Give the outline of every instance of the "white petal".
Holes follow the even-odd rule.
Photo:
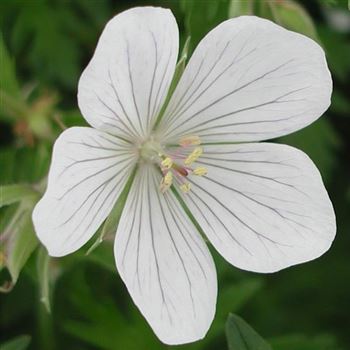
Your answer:
[[[135,161],[128,144],[109,135],[91,128],[75,127],[63,132],[57,140],[54,146],[52,162],[50,169],[46,193],[36,206],[33,212],[33,221],[37,235],[48,251],[51,256],[62,256],[70,253],[78,249],[89,240],[110,212],[126,182],[133,168]]]
[[[287,134],[304,127],[322,115],[329,105],[332,86],[331,79],[323,51],[319,45],[307,37],[287,30],[267,20],[249,16],[227,20],[209,33],[200,43],[194,53],[169,104],[161,126],[161,132],[173,142],[185,134],[202,136],[203,141],[213,142],[224,141],[236,142],[268,139]]]
[[[131,139],[143,135],[149,130],[166,96],[175,68],[178,51],[178,28],[175,20],[170,10],[150,7],[143,7],[130,9],[118,15],[108,22],[99,40],[94,56],[80,78],[78,96],[79,106],[86,120],[97,129],[111,131],[116,134]]]
[[[335,235],[336,228],[334,212],[318,170],[306,154],[294,148],[284,145],[264,143],[265,144],[253,144],[206,146],[204,156],[197,162],[208,169],[208,175],[203,177],[191,177],[192,189],[187,195],[183,196],[186,203],[209,239],[216,248],[229,262],[242,269],[259,272],[273,272],[289,266],[311,260],[318,257],[328,250]]]
[[[215,311],[217,288],[216,273],[212,258],[204,242],[172,193],[168,192],[162,195],[159,190],[160,175],[154,169],[145,167],[135,181],[123,212],[116,235],[115,252],[117,268],[134,301],[161,341],[168,344],[181,344],[197,340],[204,337],[212,321]]]

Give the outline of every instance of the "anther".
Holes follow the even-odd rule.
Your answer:
[[[164,167],[162,168],[169,169],[171,168],[173,164],[173,160],[169,157],[166,157],[161,163],[161,165]]]
[[[160,189],[162,193],[163,193],[168,190],[171,186],[173,181],[173,176],[172,172],[168,171],[170,172],[165,173],[167,174],[162,178],[160,185]]]
[[[181,138],[179,141],[179,145],[183,147],[191,146],[196,145],[200,145],[201,143],[201,141],[199,137],[194,135],[189,135],[191,136],[186,136]]]
[[[198,176],[202,176],[206,175],[208,171],[207,170],[205,167],[199,167],[193,170],[193,174]]]
[[[194,162],[202,155],[203,151],[204,150],[200,147],[196,147],[189,156],[185,159],[184,164],[186,165],[190,165]]]
[[[180,187],[181,191],[184,193],[188,193],[190,191],[191,187],[190,183],[187,182],[187,183],[182,184]]]

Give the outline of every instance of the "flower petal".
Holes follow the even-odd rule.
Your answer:
[[[175,20],[170,10],[150,7],[143,7],[130,9],[118,15],[108,22],[99,40],[94,56],[80,78],[79,85],[78,100],[81,111],[88,122],[97,129],[111,131],[116,134],[129,139],[134,139],[150,130],[155,117],[158,113],[165,98],[174,73],[178,51],[178,28]]]
[[[211,242],[222,255],[232,264],[242,269],[259,272],[273,272],[292,265],[315,259],[328,250],[335,235],[336,228],[334,212],[318,170],[305,153],[286,145],[263,143],[265,144],[253,144],[206,146],[203,156],[197,162],[208,169],[208,175],[201,177],[191,177],[192,190],[182,197]]]
[[[145,166],[142,171],[142,176],[136,177],[122,214],[116,236],[115,247],[115,253],[117,268],[134,301],[161,341],[168,344],[179,344],[198,340],[205,335],[212,321],[215,311],[217,288],[216,273],[212,258],[204,242],[176,199],[171,192],[161,193],[159,189],[160,176],[155,169]]]
[[[228,141],[233,142],[264,140],[287,134],[304,127],[318,118],[329,106],[332,87],[331,77],[326,62],[323,50],[317,43],[304,36],[287,30],[265,19],[247,16],[228,20],[224,22],[209,33],[200,43],[194,53],[177,87],[165,113],[159,131],[168,138],[170,143],[175,142],[183,135],[199,135],[204,142]]]
[[[70,253],[78,249],[89,240],[110,212],[114,204],[125,184],[132,170],[135,163],[129,144],[105,133],[91,128],[75,127],[69,129],[62,133],[55,143],[46,192],[33,211],[33,221],[37,235],[48,251],[51,256],[62,256]]]

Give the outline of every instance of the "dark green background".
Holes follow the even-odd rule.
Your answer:
[[[334,80],[334,90],[331,107],[321,119],[302,131],[277,140],[297,147],[307,152],[319,168],[335,208],[338,226],[337,236],[331,250],[317,260],[273,274],[262,275],[241,271],[231,266],[213,252],[217,265],[219,280],[218,312],[210,331],[205,340],[178,348],[183,349],[227,349],[224,326],[227,315],[231,311],[239,314],[278,350],[350,350],[350,145],[349,77],[350,63],[349,32],[340,32],[327,20],[334,11],[347,11],[347,1],[306,0],[300,1],[315,24],[319,41],[325,49]],[[0,184],[21,183],[37,184],[47,172],[52,144],[61,130],[56,120],[62,120],[67,126],[85,124],[77,108],[76,93],[78,78],[91,57],[103,26],[112,16],[125,9],[139,5],[154,4],[172,8],[181,30],[181,43],[191,34],[191,51],[203,35],[217,24],[228,18],[230,0],[146,1],[128,1],[88,0],[64,1],[55,0],[19,1],[1,0],[0,5],[0,16],[3,39],[14,65],[22,95],[13,97],[28,107],[24,112],[9,112],[3,103],[0,112]],[[40,301],[39,277],[36,271],[37,251],[32,255],[21,274],[18,282],[11,292],[1,295],[0,342],[22,335],[29,335],[31,339],[29,349],[49,350],[54,349],[122,349],[162,349],[169,348],[159,342],[133,304],[115,269],[111,245],[107,242],[85,257],[86,248],[70,256],[50,261],[50,292],[52,313],[48,314]],[[263,1],[255,0],[254,14],[269,16],[263,9]],[[0,213],[5,218],[11,208],[4,208]],[[1,278],[6,281],[6,271],[1,271]]]

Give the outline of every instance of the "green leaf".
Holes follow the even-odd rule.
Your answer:
[[[0,349],[3,350],[26,350],[29,345],[31,341],[31,337],[27,335],[21,335],[6,342],[2,344],[1,343]]]
[[[252,328],[242,319],[238,316],[234,314],[230,314],[227,320],[226,325],[226,334],[228,345],[229,350],[272,350],[271,346]]]
[[[15,64],[11,58],[8,52],[3,39],[3,36],[0,32],[0,60],[1,64],[0,65],[1,87],[0,91],[6,91],[10,95],[16,98],[20,98],[21,94],[20,88],[16,77]]]
[[[0,186],[0,208],[6,205],[9,205],[17,202],[29,197],[32,197],[37,195],[36,191],[33,190],[30,186],[26,185],[18,184],[13,184],[15,185],[10,185]]]
[[[16,283],[20,272],[30,256],[38,244],[31,218],[32,211],[37,199],[30,198],[22,201],[9,223],[5,228],[1,235],[2,243],[0,253],[0,268],[6,267],[10,274],[12,280],[7,282],[2,286],[0,287],[0,291],[7,292],[11,290]]]
[[[301,5],[296,2],[292,0],[285,0],[283,1],[270,1],[267,3],[270,7],[275,21],[282,26],[290,30],[298,32],[303,34],[315,40],[318,40],[316,29],[312,19],[305,9]]]
[[[45,248],[41,247],[38,253],[37,260],[37,271],[40,289],[40,300],[44,305],[47,312],[49,313],[51,312],[50,299],[49,295],[50,291],[50,258]]]
[[[185,32],[187,36],[191,36],[191,46],[190,51],[194,49],[202,38],[211,30],[223,21],[227,19],[229,4],[229,0],[204,1],[192,0],[180,0],[180,7],[184,14],[185,18]]]
[[[51,78],[62,83],[67,87],[74,87],[78,74],[78,64],[80,56],[80,52],[77,47],[73,36],[67,34],[68,25],[64,25],[64,17],[68,17],[65,8],[57,5],[57,7],[51,6],[45,1],[36,1],[32,2],[22,2],[20,7],[18,7],[18,15],[16,18],[16,24],[13,28],[12,39],[13,46],[17,54],[24,51],[26,61],[42,80]],[[23,50],[29,39],[31,43],[31,50]]]
[[[33,183],[40,182],[47,174],[49,163],[51,156],[51,148],[45,143],[40,143],[35,147],[26,147],[16,148],[4,147],[0,148],[0,183],[4,184],[25,183]]]
[[[21,116],[26,113],[26,108],[25,104],[16,75],[15,66],[14,60],[12,60],[8,52],[4,42],[2,34],[0,32],[0,78],[1,76],[0,93],[1,97],[0,112],[1,118],[4,118],[6,120],[16,120]]]
[[[253,15],[254,9],[254,4],[253,0],[243,0],[245,1],[239,0],[231,0],[230,3],[229,7],[228,16],[230,18],[236,17],[244,15]]]

